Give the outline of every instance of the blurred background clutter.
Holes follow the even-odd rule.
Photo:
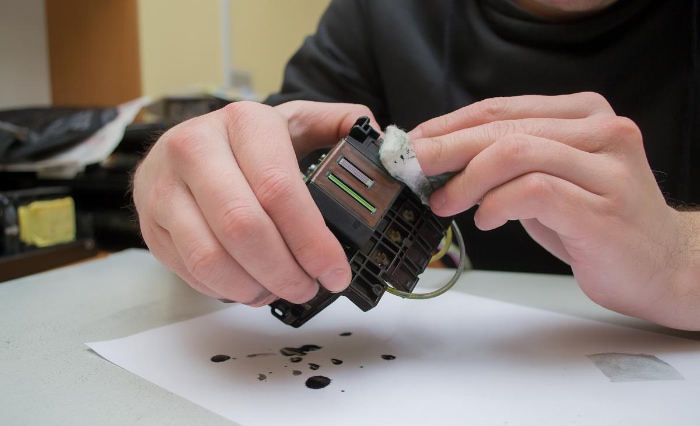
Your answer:
[[[279,88],[285,63],[315,27],[329,0],[0,0],[0,222],[3,228],[0,247],[0,282],[106,252],[143,246],[132,209],[129,192],[130,177],[139,160],[161,133],[175,124],[239,100],[261,100]]]

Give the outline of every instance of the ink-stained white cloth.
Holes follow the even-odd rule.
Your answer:
[[[428,205],[430,195],[433,191],[441,186],[453,175],[452,173],[428,177],[424,174],[417,159],[414,151],[409,142],[409,138],[407,133],[395,126],[388,126],[385,130],[385,134],[379,152],[380,160],[387,171],[395,178],[406,184],[421,200],[424,204]]]

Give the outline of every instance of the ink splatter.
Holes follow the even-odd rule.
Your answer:
[[[285,356],[291,356],[304,355],[304,353],[298,348],[285,347],[285,348],[280,349],[280,353]]]
[[[307,388],[314,389],[321,389],[327,387],[331,383],[331,379],[327,377],[323,376],[313,376],[306,380],[306,384]]]
[[[321,349],[322,347],[315,345],[305,345],[301,347],[301,350],[305,352],[306,353],[313,351],[316,351]]]
[[[280,353],[285,356],[303,356],[310,352],[320,350],[321,346],[308,344],[309,345],[305,345],[298,347],[285,347],[280,349]]]
[[[278,352],[289,359],[287,360],[292,363],[301,363],[309,352],[317,351],[323,348],[320,346],[311,344],[308,344],[297,347],[283,347]],[[305,386],[310,389],[322,389],[330,385],[332,378],[319,375],[310,377],[305,382]],[[254,358],[275,356],[279,354],[268,349],[269,352],[255,353],[246,355],[247,358]],[[211,357],[211,361],[217,363],[224,362],[234,358],[227,355],[220,354]],[[267,374],[261,373],[257,374],[257,380],[261,382],[267,382],[269,376],[274,372],[269,370]],[[308,362],[309,370],[315,371],[320,369],[321,365],[316,363]],[[396,359],[396,355],[384,354],[380,357],[387,361]],[[344,361],[337,358],[330,358],[332,365],[342,365]],[[293,369],[292,376],[300,376],[304,375],[303,370]],[[352,335],[352,332],[347,331],[339,333],[339,336],[348,337]],[[345,388],[339,391],[345,393]],[[358,368],[365,368],[361,364]],[[284,365],[285,369],[290,366]]]

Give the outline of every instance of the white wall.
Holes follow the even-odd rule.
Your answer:
[[[142,93],[156,98],[165,94],[181,93],[191,86],[208,87],[220,87],[226,83],[223,61],[229,56],[233,68],[251,74],[254,89],[262,98],[280,88],[284,66],[306,36],[313,33],[320,17],[331,0],[229,0],[231,43],[222,40],[222,0],[138,0]],[[221,52],[230,43],[230,54],[226,55]]]
[[[269,94],[279,90],[282,82],[284,67],[295,51],[300,47],[306,36],[313,34],[323,12],[331,0],[231,0],[231,46],[232,66],[237,69],[248,72],[252,75],[253,87],[263,99]]]
[[[205,87],[210,86],[221,87],[224,81],[222,64],[220,0],[138,0],[138,7],[142,93],[155,98],[165,95],[181,93],[194,86]]]
[[[44,0],[0,0],[0,109],[28,106],[48,105],[51,101],[50,79],[45,18]]]
[[[142,91],[154,97],[180,92],[192,85],[219,86],[224,84],[221,36],[221,0],[138,0]],[[263,97],[279,88],[284,65],[293,52],[299,47],[305,36],[313,32],[320,16],[330,0],[231,0],[231,54],[233,67],[252,74],[255,89]],[[51,91],[44,0],[0,0],[0,109],[38,105],[51,104]]]

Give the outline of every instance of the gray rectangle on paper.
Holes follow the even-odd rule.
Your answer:
[[[673,367],[669,364],[653,355],[641,354],[613,353],[600,353],[586,356],[613,382],[630,382],[647,381],[670,380],[685,380],[683,376]]]

